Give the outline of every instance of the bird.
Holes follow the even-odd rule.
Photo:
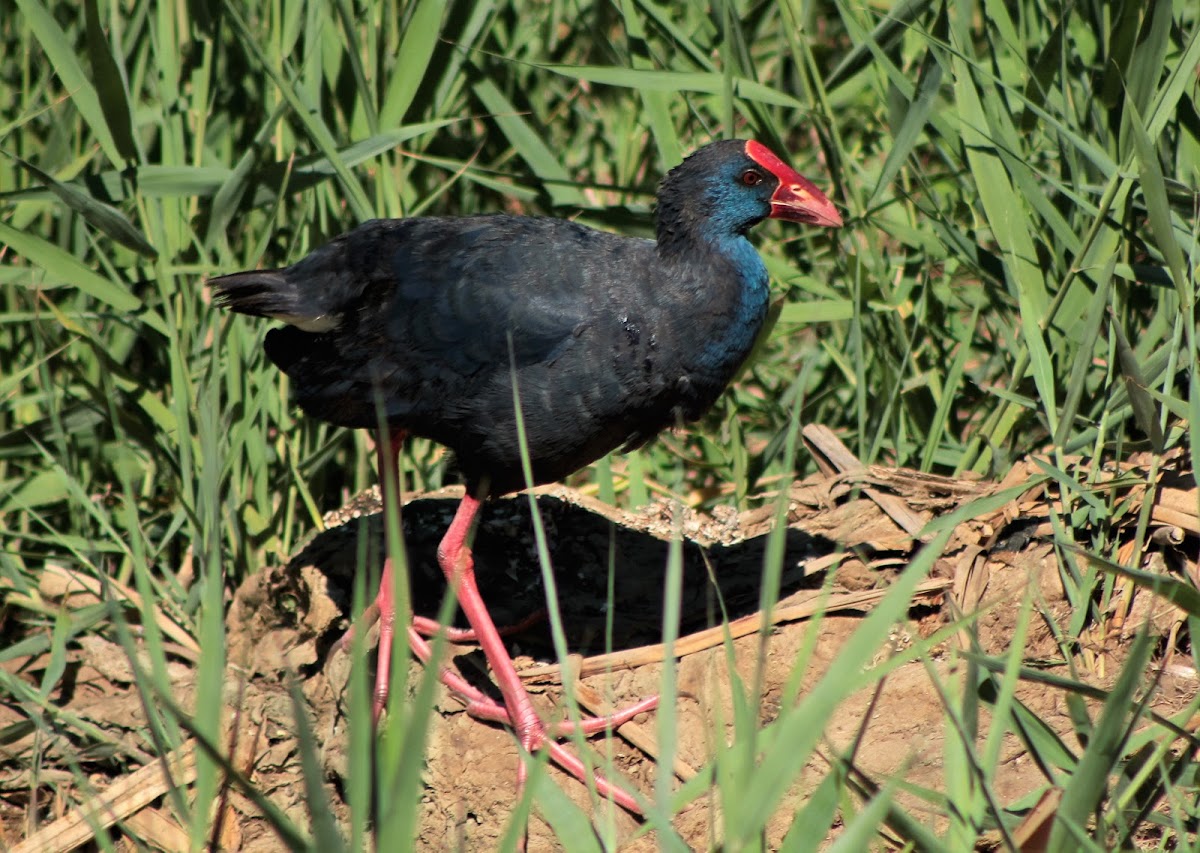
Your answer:
[[[612,451],[638,449],[664,430],[696,420],[713,405],[747,358],[765,323],[770,300],[767,268],[746,235],[767,217],[831,229],[844,224],[835,204],[811,182],[756,140],[726,139],[703,145],[668,172],[657,188],[655,240],[618,235],[564,219],[501,214],[368,220],[286,268],[233,273],[208,280],[217,304],[234,312],[283,322],[264,336],[265,355],[289,378],[295,404],[308,416],[341,427],[374,430],[385,517],[398,493],[398,457],[407,436],[428,438],[450,449],[466,490],[436,552],[438,561],[470,626],[455,637],[479,643],[503,700],[497,701],[445,666],[438,675],[477,718],[510,726],[525,753],[546,749],[552,761],[583,782],[589,770],[560,740],[577,726],[588,734],[608,730],[656,706],[655,696],[607,716],[550,725],[540,720],[477,587],[469,541],[481,509],[489,498],[562,479]],[[390,556],[369,616],[380,619],[373,706],[376,725],[386,705],[396,616]],[[429,620],[414,619],[407,627],[411,650],[427,665],[432,658],[427,636],[440,628]],[[633,794],[596,775],[597,790],[637,816],[643,811]],[[526,762],[518,761],[515,802],[526,782]]]

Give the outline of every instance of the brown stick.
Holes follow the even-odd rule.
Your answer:
[[[681,638],[674,644],[675,657],[681,657],[721,645],[727,634],[734,640],[757,632],[767,626],[805,619],[820,613],[868,609],[886,595],[888,589],[878,589],[828,596],[816,592],[806,601],[776,607],[772,612],[769,623],[764,623],[763,614],[759,612]],[[659,662],[664,659],[665,651],[663,644],[654,644],[585,658],[579,663],[578,678]],[[561,666],[556,663],[519,670],[522,680],[553,683],[561,680]],[[943,593],[953,584],[950,579],[929,579],[916,588],[915,597],[928,597]]]

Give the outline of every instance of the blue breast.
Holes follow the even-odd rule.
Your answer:
[[[724,328],[716,328],[696,360],[697,367],[726,381],[748,355],[763,325],[769,303],[769,280],[766,268],[756,250],[744,236],[731,235],[718,240],[718,253],[731,261],[741,281],[736,291],[735,301],[725,317]]]

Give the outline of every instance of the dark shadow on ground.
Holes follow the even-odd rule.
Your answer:
[[[607,621],[612,614],[612,651],[661,642],[664,585],[671,547],[669,518],[643,526],[663,529],[668,538],[619,522],[600,511],[550,494],[540,494],[537,501],[547,540],[569,651],[586,655],[608,651]],[[545,593],[527,497],[520,495],[486,504],[474,540],[477,580],[497,625],[512,624],[545,607]],[[704,548],[685,538],[682,547],[682,635],[758,611],[763,562],[768,535]],[[288,564],[288,575],[310,565],[327,576],[329,597],[348,616],[355,575],[366,567],[369,593],[373,596],[383,554],[382,516],[374,506],[364,515],[320,534]],[[457,497],[415,498],[403,508],[403,521],[414,612],[435,617],[445,592],[445,580],[436,560],[436,549],[457,508]],[[805,563],[834,549],[832,542],[788,529],[780,595],[821,584],[824,575],[806,576]],[[512,638],[526,655],[552,657],[549,626],[543,620]],[[339,631],[332,631],[319,646],[336,641]],[[459,613],[455,625],[467,626]]]

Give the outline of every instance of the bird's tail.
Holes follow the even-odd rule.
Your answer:
[[[209,279],[207,283],[212,290],[217,304],[236,312],[256,316],[272,317],[294,313],[296,293],[289,287],[283,270],[240,272]]]
[[[288,277],[286,269],[234,273],[210,279],[206,282],[212,290],[217,304],[239,313],[276,319],[307,332],[319,333],[331,330],[337,325],[336,317],[314,304],[310,294],[304,294]]]

